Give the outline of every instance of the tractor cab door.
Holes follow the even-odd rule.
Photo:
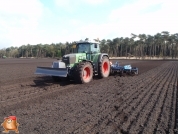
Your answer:
[[[89,60],[93,61],[96,61],[98,57],[98,53],[100,53],[99,45],[95,43],[92,43],[90,49],[91,47],[91,57],[90,55],[91,59]]]
[[[92,44],[91,45],[91,52],[90,59],[93,63],[94,67],[94,72],[97,73],[98,71],[98,61],[100,53],[100,51],[99,44],[94,43]]]

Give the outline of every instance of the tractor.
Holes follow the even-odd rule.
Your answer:
[[[110,74],[111,69],[109,57],[107,53],[101,53],[100,50],[99,43],[95,41],[90,41],[87,40],[83,41],[79,41],[74,44],[75,53],[68,54],[63,56],[61,60],[57,60],[53,62],[51,67],[37,67],[35,74],[37,74],[50,75],[55,81],[58,80],[65,78],[66,79],[73,80],[78,83],[89,83],[93,78],[93,76],[97,76],[100,78],[105,78],[109,76]]]

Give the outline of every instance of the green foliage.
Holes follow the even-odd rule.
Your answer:
[[[130,38],[126,37],[126,38],[121,37],[119,38],[114,38],[113,40],[109,39],[106,40],[104,39],[100,41],[97,39],[99,41],[100,47],[102,53],[107,53],[111,56],[130,56],[135,56],[139,58],[142,57],[142,58],[147,56],[152,57],[161,57],[165,58],[168,57],[177,58],[178,54],[178,33],[170,35],[168,31],[164,31],[162,32],[157,34],[152,36],[152,35],[141,34],[137,35],[132,33]],[[8,48],[4,49],[0,49],[0,58],[3,58],[3,56],[16,58],[23,57],[48,58],[48,57],[52,58],[56,58],[56,57],[60,58],[64,55],[69,53],[73,53],[75,52],[75,48],[73,46],[74,42],[68,43],[70,42],[65,42],[67,43],[60,43],[42,44],[30,45],[30,44],[19,46],[21,47],[14,47],[12,46]],[[88,38],[84,39],[88,41]]]

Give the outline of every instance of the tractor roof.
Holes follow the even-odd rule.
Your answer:
[[[98,44],[100,42],[93,41],[89,41],[91,40],[86,41],[80,40],[81,41],[76,41],[75,40],[76,44],[81,43],[97,43]]]

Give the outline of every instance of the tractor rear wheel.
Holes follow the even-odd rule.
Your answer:
[[[88,83],[92,80],[93,76],[93,68],[91,63],[89,62],[83,62],[79,63],[79,64],[76,71],[75,80],[77,83]]]
[[[109,76],[110,72],[110,62],[108,57],[107,56],[103,56],[101,63],[99,63],[99,70],[98,74],[99,78],[105,78]]]

